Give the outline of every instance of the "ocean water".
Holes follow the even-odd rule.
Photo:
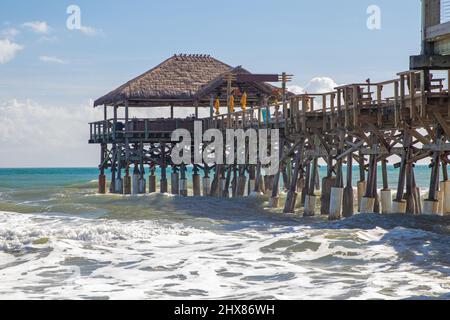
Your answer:
[[[328,222],[325,217],[302,218],[301,213],[289,216],[267,209],[267,198],[221,199],[182,197],[157,194],[140,196],[96,195],[97,169],[0,169],[0,298],[55,299],[296,299],[450,299],[450,217],[359,215],[338,222]],[[416,167],[416,180],[424,192],[428,186],[429,172],[427,167]],[[389,175],[394,188],[397,172],[391,167]]]

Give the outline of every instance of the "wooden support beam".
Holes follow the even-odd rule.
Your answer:
[[[433,110],[432,113],[435,118],[439,123],[442,129],[445,133],[447,140],[450,140],[450,127],[447,123],[447,122],[439,112],[435,110]]]

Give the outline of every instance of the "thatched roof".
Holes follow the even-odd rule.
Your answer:
[[[250,73],[241,67],[234,68],[208,55],[174,55],[159,65],[134,79],[128,82],[111,92],[95,101],[93,106],[106,105],[123,105],[127,100],[131,105],[154,106],[161,106],[171,104],[180,106],[187,105],[192,105],[193,101],[197,101],[200,105],[206,105],[212,91],[221,91],[217,88],[224,84],[226,74],[231,73]],[[274,87],[266,84],[254,83],[249,85],[256,91],[255,94],[272,94]]]

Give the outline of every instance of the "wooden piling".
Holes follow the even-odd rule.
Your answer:
[[[149,193],[155,193],[156,191],[156,180],[155,169],[153,165],[152,166],[150,170],[149,181]]]
[[[178,168],[175,166],[172,167],[171,180],[171,194],[174,195],[178,195],[180,194],[179,183],[180,185],[179,178]]]
[[[284,213],[295,213],[295,206],[297,199],[298,194],[297,193],[297,186],[299,174],[302,162],[303,162],[303,158],[304,140],[302,140],[297,150],[297,153],[295,157],[295,165],[294,170],[292,175],[291,184],[288,191],[287,195],[284,209]]]
[[[130,168],[129,169],[130,164],[128,162],[126,165],[125,172],[125,176],[123,182],[123,194],[126,195],[130,195],[131,193],[131,185]]]
[[[197,165],[194,165],[192,180],[193,188],[193,195],[196,197],[200,197],[201,195],[201,186],[200,179],[199,170]]]
[[[188,195],[187,176],[187,169],[185,164],[182,164],[180,170],[180,178],[179,183],[180,183],[179,187],[180,195],[184,197],[187,197]]]
[[[347,184],[345,188],[344,187],[343,202],[343,216],[346,217],[351,217],[354,213],[354,193],[352,184],[352,180],[353,176],[352,177],[353,163],[353,155],[349,154],[347,158]]]
[[[160,151],[161,160],[161,164],[160,168],[161,168],[160,188],[160,193],[167,193],[168,191],[167,171],[166,158],[166,153],[165,155],[166,150],[166,146],[165,144],[161,144]]]

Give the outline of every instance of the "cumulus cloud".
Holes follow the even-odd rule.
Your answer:
[[[50,28],[46,22],[44,21],[33,21],[29,22],[25,22],[23,25],[25,27],[30,29],[34,32],[40,34],[47,34],[50,32]]]
[[[57,57],[51,56],[47,56],[43,55],[45,56],[40,56],[39,59],[40,61],[48,63],[65,64],[67,63],[67,61],[59,58]]]
[[[296,94],[303,94],[305,91],[303,87],[296,85],[292,85],[288,87],[288,90],[293,93]]]
[[[288,89],[292,92],[296,94],[309,93],[322,93],[331,92],[335,90],[333,89],[339,85],[332,79],[328,77],[315,77],[309,81],[305,87],[300,86],[296,85],[289,86]]]
[[[334,91],[334,88],[338,86],[336,82],[332,79],[328,77],[316,77],[311,80],[310,81],[305,88],[306,92],[317,93],[321,93],[330,92]]]
[[[44,106],[29,100],[22,101],[16,99],[6,102],[0,103],[0,141],[4,147],[0,150],[0,167],[23,166],[71,166],[96,165],[97,149],[88,146],[89,132],[89,127],[88,123],[102,118],[102,113],[100,109],[92,109],[92,101],[81,106],[71,107],[65,107]]]
[[[0,64],[4,64],[8,62],[14,58],[18,52],[24,48],[23,46],[16,43],[12,42],[8,39],[4,39],[6,40],[0,40]]]

